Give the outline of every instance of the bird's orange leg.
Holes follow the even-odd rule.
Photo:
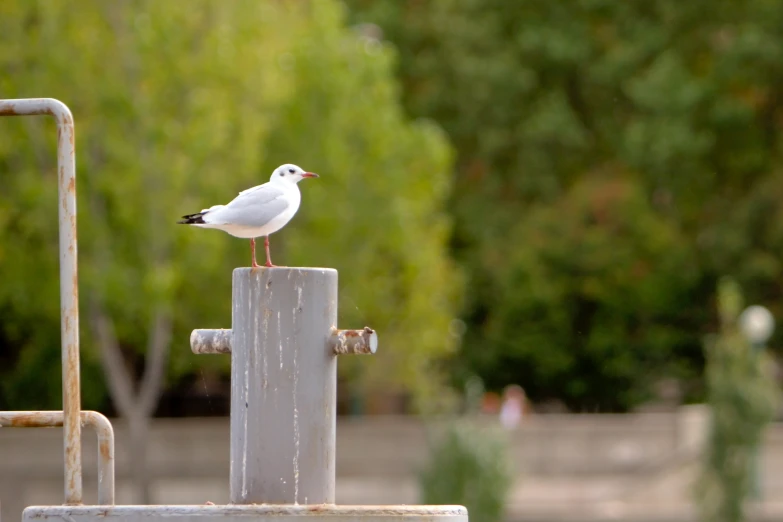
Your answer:
[[[265,238],[266,264],[264,265],[267,267],[275,267],[275,265],[273,265],[271,261],[270,248],[269,238],[267,235]]]
[[[258,268],[261,266],[257,264],[256,260],[256,256],[255,239],[251,237],[250,241],[251,249],[252,267],[254,268]]]

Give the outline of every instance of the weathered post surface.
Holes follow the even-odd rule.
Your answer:
[[[334,503],[335,459],[336,357],[329,347],[330,332],[337,322],[337,270],[317,268],[284,268],[262,269],[238,268],[233,272],[231,426],[230,497],[231,503],[317,504]]]

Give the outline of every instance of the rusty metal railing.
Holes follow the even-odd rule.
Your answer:
[[[72,114],[66,105],[55,99],[47,98],[0,100],[0,116],[52,115],[57,123],[57,165],[58,187],[61,325],[61,336],[63,387],[64,464],[65,474],[65,504],[82,504],[82,477],[80,395],[78,294],[75,156],[74,125]]]
[[[91,428],[95,431],[98,442],[98,503],[102,505],[113,505],[115,501],[115,448],[113,428],[109,420],[103,415],[94,411],[80,411],[81,426]],[[62,411],[15,411],[13,412],[0,412],[0,427],[58,427],[63,426],[64,415]]]

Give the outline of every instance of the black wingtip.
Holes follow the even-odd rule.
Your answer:
[[[177,224],[205,224],[203,217],[204,213],[197,213],[194,214],[182,216],[183,219],[181,221],[177,221]]]

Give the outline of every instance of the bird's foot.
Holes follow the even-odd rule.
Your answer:
[[[264,266],[269,268],[273,267],[277,267],[278,266],[273,264],[269,261],[267,261]]]

